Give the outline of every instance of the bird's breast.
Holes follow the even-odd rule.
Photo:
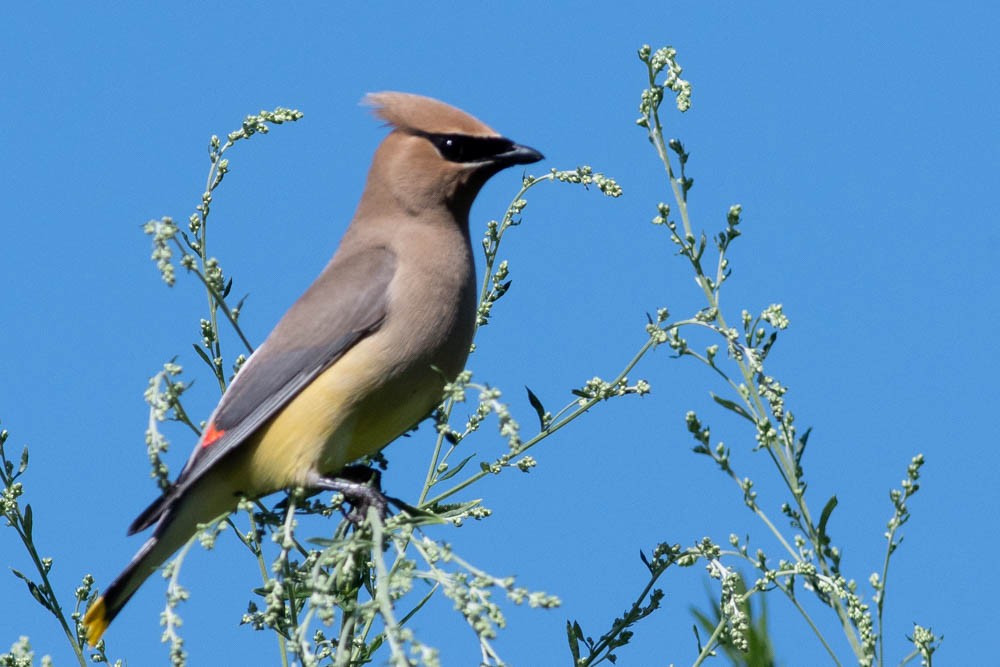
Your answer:
[[[468,240],[458,233],[433,240],[422,234],[397,236],[398,247],[392,248],[398,259],[395,272],[387,288],[386,315],[378,329],[358,341],[291,400],[262,431],[252,456],[258,460],[250,469],[266,471],[270,478],[257,481],[257,488],[277,488],[306,483],[313,474],[335,474],[347,464],[366,455],[373,454],[428,415],[441,400],[445,383],[452,380],[465,366],[475,326],[476,296],[475,272]]]

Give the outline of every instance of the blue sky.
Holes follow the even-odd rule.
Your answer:
[[[661,168],[634,119],[645,74],[634,53],[642,43],[676,46],[695,94],[689,114],[667,114],[668,135],[680,137],[691,154],[691,209],[696,228],[717,232],[731,203],[744,205],[743,235],[732,250],[733,277],[723,294],[730,316],[780,301],[792,321],[768,363],[787,386],[800,424],[814,427],[805,463],[815,507],[835,492],[841,501],[829,525],[848,572],[862,582],[881,562],[888,489],[898,484],[913,453],[923,452],[928,462],[890,581],[887,655],[901,658],[914,621],[946,635],[939,657],[947,664],[975,664],[995,614],[986,611],[999,591],[988,565],[997,548],[996,356],[993,341],[998,322],[994,189],[998,165],[996,9],[986,3],[800,4],[689,3],[590,5],[550,3],[319,6],[174,4],[10,6],[0,27],[0,92],[7,112],[0,129],[3,254],[0,263],[0,415],[14,453],[27,443],[33,455],[26,485],[41,550],[55,558],[54,580],[67,596],[86,571],[106,585],[139,545],[124,529],[154,495],[143,446],[145,380],[173,355],[191,371],[203,299],[191,279],[168,291],[156,274],[141,224],[163,214],[186,220],[204,185],[207,137],[235,129],[245,114],[281,105],[301,109],[304,120],[237,147],[214,207],[213,249],[248,300],[241,321],[257,343],[326,262],[353,211],[372,152],[385,131],[357,103],[367,91],[396,89],[432,95],[468,110],[509,136],[546,153],[533,172],[588,164],[617,178],[626,194],[616,202],[569,186],[539,187],[504,249],[514,282],[470,363],[478,379],[503,389],[526,430],[534,422],[522,385],[554,407],[593,374],[611,378],[644,341],[645,314],[665,305],[682,318],[704,305],[687,269],[651,216],[669,193]],[[765,537],[735,490],[705,459],[692,454],[682,415],[696,408],[733,450],[773,514],[783,497],[745,434],[712,409],[707,392],[723,390],[709,373],[660,349],[632,374],[652,383],[651,395],[603,405],[532,452],[540,465],[528,475],[507,473],[476,488],[495,516],[441,534],[473,563],[564,599],[559,611],[512,609],[497,648],[513,665],[566,664],[564,621],[577,618],[595,636],[626,606],[643,581],[638,553],[662,541],[692,543],[706,534],[723,543],[732,532]],[[191,664],[206,664],[225,650],[228,664],[277,664],[274,641],[236,625],[256,579],[227,546],[189,559],[184,576],[194,598],[182,611]],[[696,653],[688,606],[705,604],[703,570],[674,571],[661,581],[667,609],[645,621],[618,664],[689,664]],[[55,624],[10,573],[0,572],[0,651],[24,633],[62,666],[73,661]],[[140,665],[167,662],[157,623],[163,590],[154,578],[108,632],[110,654]],[[452,665],[477,660],[472,635],[443,601],[414,627]],[[427,428],[388,449],[387,490],[403,497],[418,487],[432,433]],[[779,656],[786,665],[826,662],[800,620],[775,596],[770,605]],[[513,170],[491,181],[473,209],[473,235],[502,213],[519,182]],[[207,417],[217,396],[205,378],[191,390],[188,410]],[[3,565],[29,568],[13,532],[0,530]],[[191,444],[177,430],[171,464],[179,470]],[[483,453],[500,451],[502,441],[485,431],[474,444]],[[851,663],[844,640],[827,621],[835,648]]]

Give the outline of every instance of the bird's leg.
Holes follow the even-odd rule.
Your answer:
[[[316,476],[311,482],[312,488],[340,493],[352,507],[351,511],[345,514],[345,518],[356,524],[361,522],[367,515],[368,508],[373,507],[378,511],[380,518],[385,519],[388,514],[388,504],[414,516],[420,512],[408,504],[396,498],[388,496],[381,490],[381,471],[362,465],[345,466],[336,476]]]

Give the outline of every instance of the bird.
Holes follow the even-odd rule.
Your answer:
[[[477,297],[469,218],[472,203],[486,181],[504,169],[543,160],[541,152],[510,140],[468,113],[435,99],[410,93],[380,92],[367,95],[365,101],[390,130],[376,149],[356,211],[329,263],[242,366],[212,412],[191,455],[175,482],[137,517],[128,530],[129,536],[152,527],[153,532],[124,569],[89,607],[83,621],[87,642],[93,647],[142,583],[198,530],[198,526],[236,508],[241,497],[256,498],[287,488],[337,489],[336,475],[354,460],[375,453],[430,414],[443,398],[443,387],[464,369],[475,329]]]

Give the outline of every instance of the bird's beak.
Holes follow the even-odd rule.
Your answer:
[[[544,159],[544,155],[538,151],[530,147],[517,144],[513,144],[511,149],[494,157],[494,161],[505,166],[520,164],[529,164],[537,162]]]

